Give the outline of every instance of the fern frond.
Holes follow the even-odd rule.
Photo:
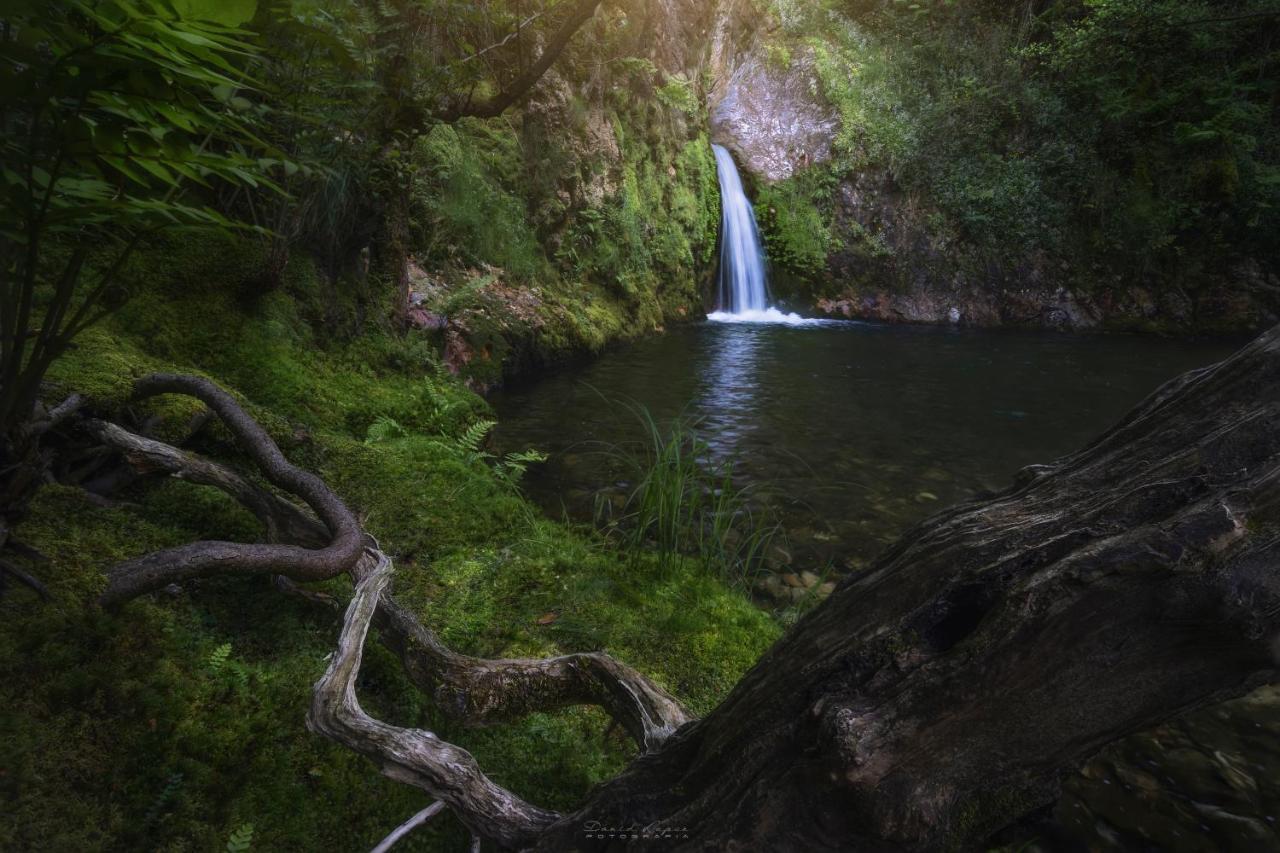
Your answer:
[[[534,449],[530,449],[524,451],[508,453],[504,458],[504,462],[508,464],[521,464],[525,465],[543,462],[548,459],[548,455],[544,452]]]
[[[488,420],[479,420],[467,427],[462,434],[455,439],[457,446],[463,450],[472,453],[477,453],[489,432],[496,426],[496,421]]]
[[[254,825],[246,822],[232,832],[229,839],[226,844],[225,849],[228,853],[244,853],[250,849],[254,834]]]
[[[230,656],[233,646],[229,643],[225,643],[215,648],[206,659],[206,665],[210,671],[216,673],[222,671],[226,665]]]
[[[398,438],[404,438],[410,433],[396,421],[388,416],[381,416],[370,425],[366,433],[365,444],[369,445]]]

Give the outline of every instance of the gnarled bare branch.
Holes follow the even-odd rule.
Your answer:
[[[119,602],[162,583],[220,573],[271,571],[286,591],[307,594],[290,579],[321,579],[348,570],[357,584],[334,661],[317,686],[308,726],[372,759],[385,775],[423,789],[454,808],[474,833],[513,847],[531,844],[559,815],[525,802],[489,780],[469,753],[425,731],[392,727],[370,717],[360,708],[353,689],[369,624],[376,618],[381,640],[399,655],[412,681],[434,697],[444,712],[467,723],[481,724],[575,704],[598,704],[625,726],[645,751],[657,750],[690,717],[674,698],[640,674],[602,654],[574,654],[547,660],[486,660],[458,654],[449,649],[409,611],[384,594],[393,567],[390,559],[360,530],[349,510],[320,480],[291,466],[266,434],[231,397],[206,380],[189,377],[151,377],[140,383],[140,394],[174,391],[199,397],[227,422],[272,483],[306,499],[325,525],[293,503],[223,465],[105,422],[91,421],[87,428],[106,445],[122,452],[131,467],[143,473],[159,472],[223,490],[261,519],[273,544],[244,545],[210,542],[156,552],[115,568],[104,602]],[[348,521],[362,543],[357,559],[347,566],[340,559]],[[300,571],[291,559],[325,553],[325,562],[312,560]],[[384,842],[388,846],[412,828],[408,823]]]
[[[531,804],[492,782],[480,769],[472,754],[443,740],[427,730],[394,727],[370,717],[360,706],[355,690],[366,634],[394,568],[389,558],[373,549],[367,549],[362,558],[361,578],[348,607],[338,645],[325,674],[317,681],[307,727],[371,759],[385,776],[422,789],[452,807],[464,823],[474,831],[505,846],[517,848],[532,844],[560,815]]]
[[[450,649],[409,610],[384,594],[374,621],[382,642],[399,656],[412,683],[434,698],[441,710],[465,724],[482,725],[519,718],[530,713],[583,704],[599,705],[626,730],[645,751],[654,750],[691,717],[675,698],[641,674],[603,653],[571,654],[549,659],[484,659],[459,654]],[[142,473],[157,472],[220,489],[236,499],[263,522],[270,541],[316,548],[328,539],[321,523],[296,505],[256,485],[228,467],[106,422],[94,421],[87,426],[105,444],[122,452],[131,466]],[[294,584],[288,571],[277,577],[276,585],[287,593],[314,599],[320,596]]]
[[[390,833],[369,852],[372,853],[386,853],[403,838],[415,829],[428,821],[443,810],[445,806],[444,802],[436,801],[412,816]]]
[[[465,102],[449,104],[437,112],[433,117],[440,121],[453,122],[465,117],[492,118],[500,115],[527,94],[558,58],[568,45],[575,33],[592,18],[602,0],[577,0],[566,18],[549,40],[539,59],[505,89],[489,99],[476,103]]]
[[[289,463],[270,436],[230,395],[208,379],[191,376],[157,374],[140,379],[135,387],[138,398],[167,393],[183,393],[201,400],[222,419],[272,484],[303,499],[315,512],[331,534],[323,548],[309,548],[283,544],[248,544],[214,541],[199,542],[159,551],[121,564],[112,570],[107,587],[99,601],[109,607],[174,582],[217,574],[240,573],[279,573],[297,580],[323,580],[349,570],[359,558],[364,546],[364,536],[354,515],[320,478]]]
[[[383,597],[375,621],[384,643],[399,655],[412,682],[435,698],[442,710],[459,720],[473,724],[486,724],[577,704],[601,705],[645,750],[653,750],[691,717],[673,697],[639,673],[602,653],[571,654],[550,659],[511,659],[489,660],[458,654],[447,647],[409,611],[388,595]],[[324,531],[319,523],[295,505],[255,485],[227,467],[105,422],[91,422],[89,428],[101,441],[125,453],[128,462],[141,472],[163,471],[181,479],[221,489],[246,506],[264,523],[273,541],[313,546],[323,539]],[[289,594],[316,596],[282,575],[275,583]]]
[[[672,696],[639,673],[602,653],[577,653],[549,659],[484,659],[459,654],[449,649],[396,600],[384,596],[374,620],[384,644],[397,653],[413,683],[434,697],[442,711],[474,725],[518,718],[529,713],[582,704],[602,706],[647,751],[655,750],[683,724],[693,719]]]
[[[122,453],[131,467],[139,474],[164,473],[179,479],[220,489],[251,511],[266,527],[269,541],[311,548],[322,548],[329,542],[330,536],[322,524],[295,504],[259,487],[230,468],[163,442],[138,435],[112,423],[94,420],[86,423],[87,430],[104,444]]]

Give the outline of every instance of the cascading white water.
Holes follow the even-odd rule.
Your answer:
[[[774,322],[797,323],[806,322],[796,314],[785,314],[769,305],[764,251],[751,202],[745,194],[740,176],[730,153],[723,146],[713,145],[721,194],[722,220],[720,271],[717,310],[708,316],[709,320],[729,322]]]
[[[767,290],[763,250],[752,206],[744,191],[741,179],[731,155],[723,146],[713,145],[721,193],[722,215],[722,239],[719,296],[719,309],[729,314],[739,314],[749,311],[763,311],[767,306]]]

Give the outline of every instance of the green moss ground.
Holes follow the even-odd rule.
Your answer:
[[[90,605],[108,567],[126,557],[199,538],[256,539],[255,520],[223,496],[183,482],[157,481],[136,485],[111,509],[95,505],[74,488],[47,487],[17,535],[52,558],[39,572],[55,595],[48,605],[19,588],[0,601],[0,850],[221,850],[233,830],[252,822],[255,850],[364,850],[425,803],[425,795],[381,778],[368,762],[306,731],[303,722],[312,683],[320,674],[339,630],[337,615],[281,596],[263,579],[209,579],[174,597],[154,596],[109,615]],[[250,286],[254,252],[242,242],[182,239],[152,249],[137,264],[138,293],[116,317],[86,335],[49,377],[59,390],[81,390],[100,414],[119,414],[133,378],[153,370],[202,371],[240,394],[293,459],[321,473],[357,510],[397,562],[397,593],[459,650],[488,655],[543,655],[602,648],[655,677],[701,713],[713,706],[778,633],[776,623],[691,563],[659,577],[587,534],[548,521],[450,438],[488,411],[486,404],[443,374],[431,344],[375,330],[339,342],[310,321],[332,297],[303,258],[295,263],[284,290],[261,296]],[[633,749],[595,709],[577,709],[483,730],[461,731],[444,720],[408,685],[391,655],[372,643],[362,675],[362,697],[374,712],[397,724],[431,727],[474,752],[490,776],[543,806],[567,808],[629,759]],[[450,818],[406,841],[404,849],[457,850],[463,830]],[[161,416],[161,433],[176,436],[196,407],[182,398],[163,398],[143,407]],[[388,416],[404,435],[366,444],[369,425]],[[224,432],[213,430],[203,449],[236,458]],[[226,643],[232,647],[224,664],[214,652]],[[543,627],[538,618],[552,611],[559,618]]]

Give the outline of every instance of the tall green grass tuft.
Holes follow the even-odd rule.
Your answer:
[[[641,424],[644,437],[636,449],[615,448],[608,452],[628,471],[634,484],[619,512],[609,501],[597,498],[596,519],[619,537],[632,554],[654,553],[659,570],[666,575],[683,556],[696,558],[727,582],[745,587],[764,570],[766,555],[782,534],[781,526],[767,513],[751,504],[747,491],[733,483],[733,463],[717,461],[708,442],[698,433],[697,422],[683,417],[661,425],[644,405],[629,403],[627,407]]]

